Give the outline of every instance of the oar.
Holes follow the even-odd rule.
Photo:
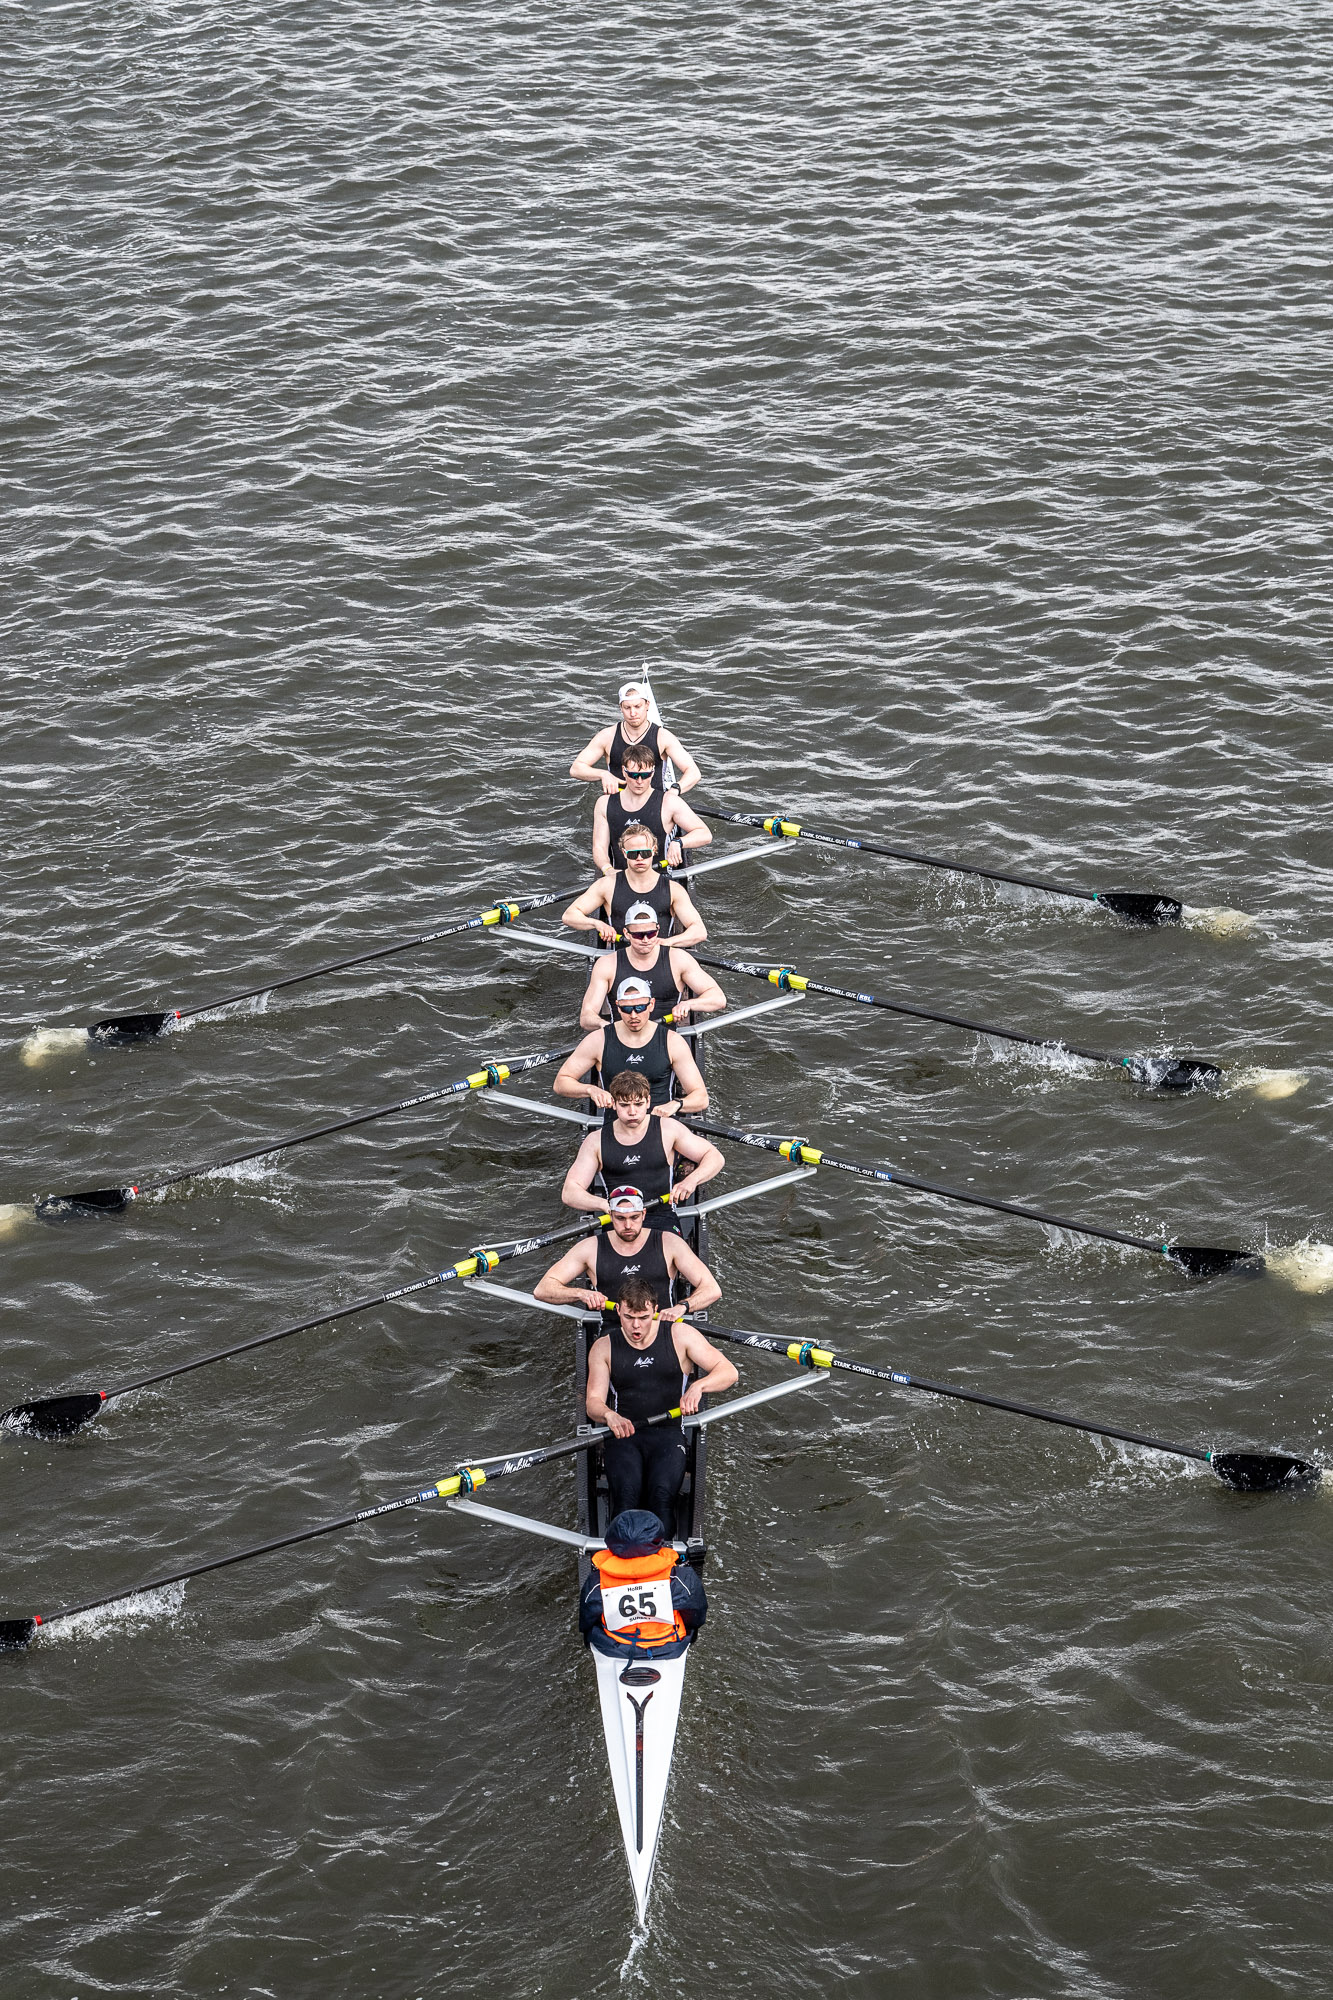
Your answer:
[[[1111,1438],[1161,1453],[1206,1463],[1226,1487],[1242,1493],[1305,1492],[1319,1485],[1325,1475],[1319,1464],[1287,1454],[1207,1449],[1173,1442],[983,1392],[928,1381],[902,1370],[879,1368],[843,1359],[834,1352],[809,1342],[787,1342],[772,1336],[719,1328],[710,1321],[704,1329],[707,1338],[760,1348],[816,1369],[842,1370],[920,1392],[975,1403],[1028,1418]]]
[[[1134,925],[1155,926],[1180,923],[1186,906],[1181,900],[1155,892],[1129,891],[1097,891],[1071,887],[1042,878],[1022,875],[896,847],[869,839],[841,836],[807,827],[778,815],[768,817],[697,805],[693,808],[706,818],[757,827],[779,839],[806,839],[883,856],[918,865],[1003,882],[1033,890],[1097,904]]]
[[[86,1026],[87,1037],[100,1044],[121,1044],[154,1038],[179,1022],[251,999],[469,932],[514,921],[522,913],[567,900],[588,887],[586,879],[571,887],[500,903],[468,919],[319,966],[300,973],[269,979],[244,990],[230,992],[187,1007],[106,1017]]]
[[[1108,1228],[1047,1213],[1028,1206],[943,1186],[888,1168],[870,1166],[837,1158],[798,1139],[781,1139],[741,1129],[725,1127],[691,1117],[684,1121],[694,1130],[742,1144],[763,1148],[795,1163],[824,1166],[858,1175],[885,1185],[894,1184],[940,1198],[1032,1220],[1043,1225],[1122,1244],[1167,1258],[1195,1277],[1210,1277],[1241,1266],[1260,1271],[1267,1261],[1257,1252],[1207,1246],[1187,1246],[1153,1241]]]
[[[469,1494],[481,1485],[590,1448],[611,1434],[608,1426],[598,1426],[569,1441],[459,1466],[452,1474],[407,1495],[315,1525],[306,1529],[212,1559],[55,1612],[0,1621],[0,1651],[26,1647],[39,1627],[48,1627],[65,1620],[328,1535],[424,1503]],[[646,1422],[667,1422],[681,1415],[678,1408]]]
[[[712,968],[729,970],[767,981],[782,991],[812,992],[1033,1047],[1064,1053],[1122,1069],[1136,1082],[1151,1088],[1178,1091],[1219,1085],[1223,1075],[1221,1066],[1205,1058],[1164,1056],[1120,1056],[1083,1047],[1058,1038],[1045,1038],[1007,1028],[827,984],[797,973],[789,966],[767,967],[753,963],[705,956],[695,952],[697,961]]]
[[[464,1280],[494,1271],[499,1263],[574,1237],[586,1235],[610,1223],[610,1215],[588,1214],[574,1223],[535,1237],[476,1249],[452,1265],[417,1280],[246,1339],[145,1376],[96,1391],[76,1391],[18,1404],[0,1414],[0,1428],[46,1438],[66,1438],[80,1431],[113,1400],[301,1333],[387,1304],[395,1303],[455,1279]]]
[[[213,1161],[196,1164],[152,1181],[116,1185],[40,1197],[34,1202],[34,1214],[42,1220],[63,1220],[73,1216],[122,1212],[134,1199],[142,1199],[181,1182],[290,1149],[338,1132],[348,1130],[427,1103],[502,1084],[512,1077],[565,1058],[572,1049],[537,1053],[505,1063],[488,1063],[484,1068],[437,1088],[276,1141],[269,1142]]]

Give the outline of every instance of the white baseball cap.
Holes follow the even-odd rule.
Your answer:
[[[625,927],[635,924],[650,924],[659,929],[661,921],[659,913],[649,904],[641,901],[631,906],[627,911],[624,920]]]
[[[609,1198],[609,1208],[612,1213],[623,1213],[646,1210],[646,1204],[642,1191],[631,1185],[623,1185],[612,1189]]]
[[[653,999],[652,990],[648,981],[640,977],[631,975],[622,980],[617,987],[616,996],[617,1000],[634,999]]]
[[[645,700],[651,700],[650,690],[645,683],[637,681],[629,681],[620,687],[617,698],[618,702],[622,702],[632,695],[636,695]]]

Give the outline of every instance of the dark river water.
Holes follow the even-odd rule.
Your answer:
[[[802,844],[715,874],[699,892],[715,947],[1126,1054],[1174,1048],[1227,1061],[1222,1091],[1159,1098],[1108,1071],[821,999],[712,1037],[716,1112],[860,1159],[1152,1237],[1268,1249],[1264,1275],[1196,1283],[1154,1258],[828,1172],[717,1218],[718,1319],[1182,1440],[1333,1454],[1329,1368],[1329,1154],[1330,358],[1327,8],[1310,5],[871,7],[315,5],[79,4],[11,8],[3,148],[4,1142],[0,1401],[124,1379],[411,1278],[490,1240],[556,1226],[571,1129],[479,1099],[423,1109],[93,1222],[38,1225],[31,1197],[210,1158],[573,1036],[578,966],[495,936],[467,936],[119,1051],[33,1031],[224,992],[587,873],[592,800],[566,771],[642,662],[705,776],[701,798],[1105,888],[1148,887],[1258,919],[1136,931],[1078,905]],[[7,1819],[0,1933],[8,1986],[37,2000],[152,1995],[759,1994],[1061,2000],[1327,1995],[1333,1975],[1332,1499],[1238,1499],[1202,1467],[847,1378],[712,1432],[708,1631],[693,1654],[649,1929],[637,1938],[568,1552],[427,1508],[60,1629],[0,1663]],[[467,1458],[569,1433],[569,1323],[449,1287],[129,1399],[73,1443],[0,1437],[4,1615],[57,1608],[408,1490]],[[573,1525],[568,1465],[512,1482],[501,1502]],[[777,1171],[772,1156],[728,1148],[728,1184]],[[776,1381],[785,1363],[753,1355],[742,1385]]]

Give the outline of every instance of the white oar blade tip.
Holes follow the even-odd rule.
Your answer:
[[[1264,1251],[1265,1268],[1298,1291],[1310,1295],[1319,1295],[1333,1291],[1333,1245],[1307,1239],[1281,1249]]]
[[[1258,919],[1252,914],[1224,906],[1199,907],[1184,905],[1181,923],[1186,927],[1220,938],[1245,937],[1257,929]]]
[[[20,1059],[28,1068],[39,1068],[48,1062],[78,1051],[86,1052],[91,1044],[86,1028],[36,1028],[23,1042],[20,1049]]]

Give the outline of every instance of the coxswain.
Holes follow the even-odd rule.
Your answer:
[[[615,997],[616,1020],[595,1025],[583,1038],[555,1075],[553,1093],[565,1098],[589,1097],[600,1111],[610,1110],[612,1100],[605,1081],[627,1071],[637,1073],[646,1083],[651,1107],[656,1116],[697,1115],[709,1107],[709,1095],[697,1063],[681,1033],[655,1018],[655,1004],[647,980],[634,974],[619,983]],[[602,1082],[585,1081],[596,1070]]]
[[[690,1018],[723,1012],[727,998],[717,982],[680,943],[662,941],[656,913],[634,904],[626,913],[622,946],[594,961],[580,1009],[580,1027],[591,1029],[608,1015],[613,992],[618,994],[626,978],[635,977],[647,982],[657,1019],[685,1028]]]
[[[545,1273],[534,1289],[534,1297],[551,1304],[582,1305],[597,1313],[619,1300],[624,1285],[633,1277],[648,1284],[663,1323],[706,1310],[721,1298],[721,1289],[711,1271],[677,1234],[647,1227],[645,1196],[636,1185],[613,1187],[607,1204],[611,1219],[609,1228],[580,1240]],[[681,1287],[689,1287],[688,1300],[677,1301],[675,1297]]]
[[[699,944],[707,939],[707,930],[684,886],[665,875],[657,864],[658,836],[640,822],[626,828],[625,868],[602,875],[562,913],[562,923],[575,931],[594,931],[607,946],[615,944],[629,923],[631,909],[644,908],[651,912],[660,930],[686,947]]]
[[[629,681],[620,688],[618,698],[620,713],[619,721],[600,730],[570,767],[570,777],[589,782],[600,782],[604,795],[617,792],[623,779],[623,762],[625,750],[645,742],[654,750],[657,763],[655,782],[660,790],[663,780],[662,765],[667,759],[675,766],[680,791],[687,792],[700,782],[700,769],[676,737],[662,725],[650,721],[651,692],[642,682]]]
[[[682,865],[685,850],[698,850],[710,844],[713,835],[702,819],[685,804],[678,791],[663,791],[655,786],[657,759],[654,751],[647,743],[625,750],[622,769],[624,781],[619,793],[606,794],[598,800],[594,811],[593,862],[604,873],[620,866],[625,831],[646,829],[656,836],[657,851],[673,869]]]
[[[737,1381],[736,1367],[709,1343],[699,1328],[661,1317],[649,1284],[630,1278],[622,1286],[613,1323],[589,1348],[586,1402],[588,1421],[607,1425],[614,1435],[603,1446],[611,1517],[631,1508],[646,1507],[667,1525],[672,1522],[686,1459],[680,1416],[698,1413],[704,1395],[730,1389]]]
[[[631,1070],[612,1077],[607,1094],[610,1102],[601,1125],[587,1133],[562,1186],[562,1204],[587,1213],[602,1213],[607,1197],[592,1192],[593,1181],[600,1175],[606,1188],[627,1184],[639,1187],[646,1201],[649,1227],[674,1227],[674,1209],[691,1198],[699,1186],[713,1179],[725,1164],[721,1150],[670,1115],[655,1117],[651,1114],[649,1085],[643,1076]],[[689,1167],[681,1179],[674,1178],[678,1162]]]
[[[702,1579],[690,1563],[681,1561],[660,1518],[645,1509],[633,1509],[614,1516],[607,1527],[604,1550],[594,1552],[590,1571],[580,1594],[579,1627],[587,1645],[614,1658],[653,1655],[662,1659],[680,1656],[693,1641],[707,1617],[707,1600]]]

